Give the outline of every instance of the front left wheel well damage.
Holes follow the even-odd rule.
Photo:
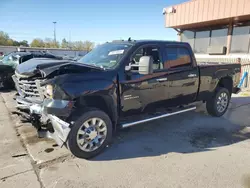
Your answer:
[[[115,105],[113,101],[112,103],[112,98],[108,96],[87,96],[76,99],[75,105],[75,109],[71,116],[72,117],[74,117],[74,119],[82,115],[83,113],[92,109],[97,109],[102,111],[106,113],[110,118],[114,127],[114,131],[117,123],[117,112],[116,103]]]

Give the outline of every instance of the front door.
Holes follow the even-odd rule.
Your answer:
[[[168,77],[169,85],[168,92],[169,100],[168,102],[169,106],[175,106],[183,104],[187,104],[193,102],[195,99],[198,90],[199,78],[199,73],[197,67],[193,62],[192,59],[193,59],[191,54],[192,54],[186,46],[178,45],[180,46],[166,46],[165,48],[164,67],[168,69]]]
[[[120,90],[121,94],[121,102],[122,112],[121,116],[129,116],[132,114],[139,113],[159,107],[163,104],[160,102],[166,100],[168,96],[166,89],[168,86],[167,75],[167,71],[161,71],[163,64],[161,51],[160,46],[154,45],[148,45],[140,48],[133,54],[131,58],[132,62],[132,66],[136,66],[138,64],[140,57],[145,55],[153,57],[154,61],[153,65],[154,71],[152,74],[144,75],[139,74],[135,68],[125,73],[124,79],[120,81],[121,86]]]

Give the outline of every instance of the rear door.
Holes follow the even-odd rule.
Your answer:
[[[199,79],[199,73],[198,68],[195,64],[193,54],[190,50],[186,45],[165,45],[164,62],[164,69],[168,69],[168,76],[167,76],[169,84],[168,91],[168,95],[169,99],[168,103],[170,106],[174,106],[178,105],[191,103],[195,100],[198,89]]]

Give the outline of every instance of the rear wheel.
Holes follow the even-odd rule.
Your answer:
[[[220,88],[217,88],[212,98],[207,101],[206,104],[206,108],[208,113],[213,116],[218,117],[222,116],[227,110],[230,100],[231,96],[229,91],[227,90],[229,89],[218,87]]]
[[[91,158],[95,156],[105,149],[105,148],[111,140],[112,138],[112,123],[108,115],[102,111],[98,110],[92,110],[86,112],[76,120],[73,126],[69,135],[68,142],[68,147],[74,156],[81,158]]]

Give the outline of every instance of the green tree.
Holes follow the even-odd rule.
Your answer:
[[[20,42],[17,41],[10,38],[8,34],[2,31],[0,31],[0,45],[9,46],[18,46],[22,45],[23,46],[27,46],[28,48],[29,44],[28,46],[28,41],[24,40]]]
[[[30,45],[32,47],[45,47],[45,45],[42,39],[36,38],[35,40],[34,38]]]
[[[46,48],[51,48],[51,47],[53,44],[53,40],[49,38],[45,38],[44,40],[44,44]]]
[[[84,47],[84,51],[85,50],[88,52],[92,50],[94,46],[94,43],[90,41],[84,41],[83,43]]]
[[[72,48],[74,50],[84,50],[84,43],[81,41],[75,41],[74,43],[73,41]]]
[[[61,44],[61,48],[69,48],[69,42],[67,42],[65,38],[63,38]]]
[[[55,42],[57,43],[53,42],[51,45],[51,48],[59,48],[60,46],[59,42]]]
[[[11,45],[16,46],[20,46],[20,43],[18,41],[14,40],[13,39],[13,44]]]
[[[83,41],[85,42],[81,41],[75,41],[77,42],[73,42],[73,44],[72,48],[75,50],[84,50],[88,51],[88,52],[92,50],[94,46],[94,43],[89,41]]]
[[[19,42],[19,46],[29,47],[28,41],[27,40],[23,40]]]
[[[57,42],[55,43],[53,39],[49,38],[45,38],[44,43],[46,48],[59,48],[59,43]]]
[[[7,44],[5,45],[10,46],[14,46],[14,41],[12,39],[8,39],[7,42]]]
[[[10,38],[8,34],[2,31],[0,31],[0,45],[2,45],[6,46],[10,44],[11,42],[7,40],[10,40]]]

